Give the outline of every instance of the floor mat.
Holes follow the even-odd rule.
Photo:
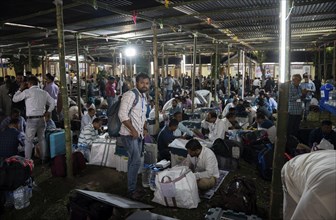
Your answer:
[[[201,194],[200,195],[201,198],[210,199],[212,198],[214,194],[219,188],[223,182],[225,178],[229,172],[230,171],[220,170],[219,171],[219,179],[218,177],[217,182],[215,186],[207,191],[205,193]]]

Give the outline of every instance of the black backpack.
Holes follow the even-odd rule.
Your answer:
[[[243,212],[248,215],[257,213],[256,196],[256,189],[255,185],[253,181],[244,177],[236,177],[230,181],[225,190],[221,192],[223,204],[222,204],[221,208],[238,212]]]
[[[119,136],[119,132],[122,124],[119,118],[118,114],[121,102],[121,99],[120,99],[112,105],[108,110],[108,132],[110,137],[117,137]],[[139,94],[137,90],[135,89],[130,90],[135,94],[135,98],[132,106],[129,113],[130,113],[133,107],[138,103],[139,99]]]
[[[221,170],[227,170],[232,171],[236,170],[239,166],[239,159],[242,153],[242,149],[243,149],[242,145],[238,142],[233,140],[225,140],[218,138],[220,139],[215,140],[214,145],[213,143],[212,149],[215,153],[218,164],[218,168]]]
[[[272,144],[266,144],[264,149],[259,153],[258,158],[258,162],[257,166],[259,171],[260,176],[264,179],[270,181],[272,178],[272,171],[273,159],[274,149]]]

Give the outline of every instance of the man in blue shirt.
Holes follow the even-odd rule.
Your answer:
[[[168,146],[175,138],[174,134],[173,134],[176,129],[177,129],[178,125],[179,122],[175,119],[171,119],[168,126],[165,126],[160,132],[158,136],[158,144],[159,156],[159,160],[164,160],[162,159],[170,160],[170,154]]]
[[[289,86],[288,109],[288,115],[287,134],[287,138],[289,135],[293,135],[297,137],[298,137],[298,131],[300,127],[301,118],[302,116],[302,99],[304,99],[308,91],[304,89],[303,91],[300,86],[299,87],[302,78],[300,74],[294,74],[292,77],[292,81],[290,85]]]
[[[20,117],[21,111],[19,109],[13,108],[11,112],[11,115],[7,117],[1,122],[0,127],[0,131],[1,131],[5,130],[8,126],[11,120],[14,119],[18,119],[19,121],[19,128],[18,128],[21,132],[25,132],[26,124],[26,123],[25,119],[21,116]]]
[[[7,158],[18,154],[18,149],[19,145],[25,146],[24,145],[24,135],[18,130],[19,128],[19,119],[15,118],[16,119],[11,119],[11,120],[8,126],[4,131],[0,132],[0,157],[4,157]]]

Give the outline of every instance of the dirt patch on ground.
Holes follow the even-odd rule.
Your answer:
[[[122,173],[110,168],[94,166],[89,166],[78,176],[72,179],[52,177],[48,166],[42,166],[40,165],[34,168],[34,175],[38,188],[33,191],[33,196],[30,201],[30,206],[21,210],[6,208],[4,214],[0,219],[68,219],[68,213],[67,206],[69,199],[69,195],[76,189],[86,189],[95,191],[106,192],[122,196],[126,196],[127,186],[127,178],[126,173]],[[258,177],[255,167],[242,161],[240,164],[240,168],[237,172],[232,172],[225,178],[224,182],[211,200],[202,200],[197,209],[188,210],[184,209],[168,208],[152,202],[153,193],[150,189],[146,189],[147,194],[143,198],[141,202],[149,204],[156,207],[150,211],[155,213],[172,217],[179,219],[203,219],[208,209],[212,207],[216,207],[221,205],[221,192],[232,178],[237,175],[242,176],[246,176],[255,180],[258,192],[258,199],[259,217],[267,218],[266,211],[269,208],[270,182],[266,182]],[[139,175],[139,185],[141,184]]]

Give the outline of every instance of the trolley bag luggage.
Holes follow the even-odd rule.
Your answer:
[[[257,168],[258,166],[259,173],[262,178],[266,180],[271,180],[272,178],[272,171],[273,159],[274,149],[272,144],[267,144],[263,150],[259,153],[258,158],[258,163]]]
[[[50,154],[50,158],[53,158],[59,155],[65,154],[66,153],[65,148],[65,131],[63,130],[61,131],[55,132],[50,134],[49,137]]]
[[[155,180],[156,188],[154,193],[154,197],[152,201],[160,204],[165,206],[172,207],[186,208],[188,209],[197,208],[198,204],[200,201],[196,179],[195,175],[191,171],[188,167],[184,166],[177,166],[170,169],[167,169],[157,173]]]
[[[53,158],[51,164],[51,170],[52,176],[57,177],[65,177],[66,175],[66,158],[64,154],[60,155],[58,155]]]
[[[113,164],[113,160],[115,160],[116,145],[116,140],[114,139],[98,139],[93,142],[91,148],[90,160],[90,164],[95,165],[107,167],[113,167],[112,162]]]
[[[73,152],[72,155],[72,161],[73,171],[73,175],[77,175],[83,170],[86,168],[86,161],[83,154],[80,152]]]

